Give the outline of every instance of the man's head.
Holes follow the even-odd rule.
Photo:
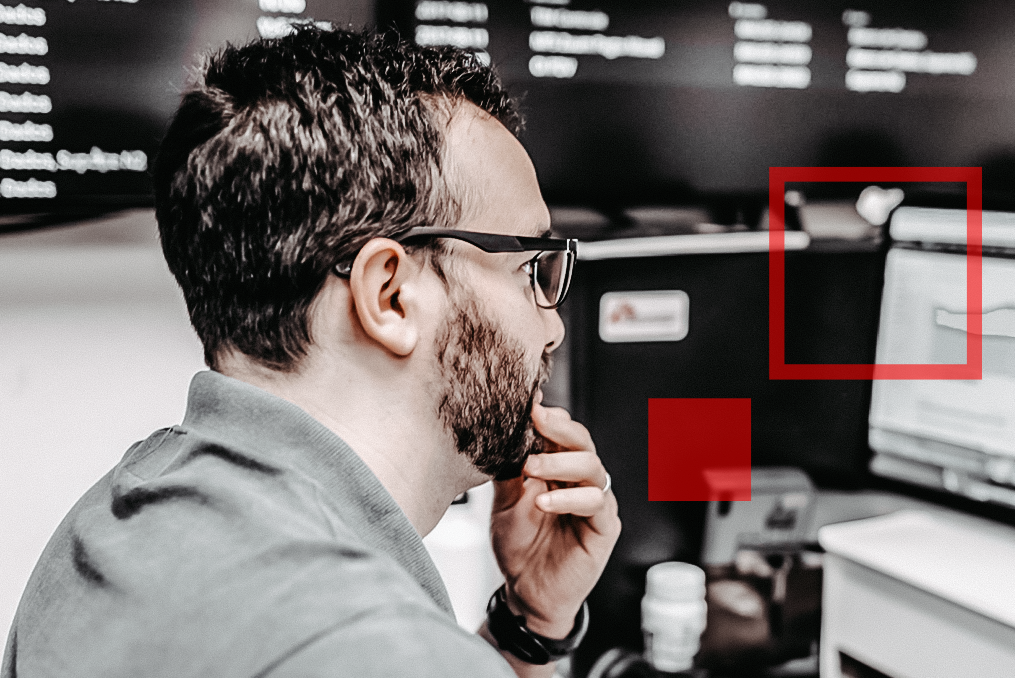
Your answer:
[[[423,48],[377,35],[304,29],[284,38],[224,49],[209,59],[192,89],[185,96],[163,142],[154,173],[157,216],[165,257],[184,294],[193,324],[205,348],[206,361],[214,369],[223,351],[235,350],[274,370],[294,370],[310,342],[309,307],[334,264],[355,253],[370,238],[393,234],[414,226],[451,226],[462,215],[459,191],[449,182],[443,161],[444,117],[455,106],[467,101],[490,114],[514,133],[520,124],[516,109],[492,72],[471,56],[458,50]]]
[[[283,39],[227,49],[211,59],[195,89],[186,95],[160,152],[155,175],[157,215],[167,261],[181,286],[211,368],[237,356],[272,373],[312,379],[335,375],[318,393],[356,392],[359,398],[343,407],[388,414],[434,430],[455,445],[468,466],[436,473],[493,475],[520,462],[526,452],[539,447],[530,418],[532,403],[549,370],[549,353],[561,340],[564,326],[531,285],[532,251],[491,253],[461,241],[433,239],[401,245],[396,238],[413,227],[439,227],[509,236],[537,237],[548,233],[549,219],[531,162],[516,137],[518,115],[492,72],[459,50],[420,48],[377,36],[304,30]],[[374,427],[368,432],[340,431],[358,452],[393,432]]]
[[[527,275],[532,252],[490,255],[462,242],[448,240],[445,266],[450,284],[450,307],[435,342],[441,371],[448,376],[438,407],[443,421],[454,434],[457,447],[487,476],[519,470],[526,454],[540,450],[540,440],[532,431],[531,406],[550,370],[550,352],[561,342],[563,330],[556,312],[540,309]],[[464,200],[459,229],[508,235],[539,236],[549,232],[549,218],[530,160],[516,139],[494,120],[474,108],[464,108],[449,122],[446,138],[448,167],[468,178],[460,182],[472,196]]]

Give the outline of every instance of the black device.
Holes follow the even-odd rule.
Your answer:
[[[571,370],[570,403],[574,417],[588,426],[606,467],[610,470],[624,528],[609,564],[589,599],[592,615],[588,639],[575,655],[576,675],[583,675],[607,647],[641,648],[640,605],[647,568],[664,560],[700,561],[706,506],[704,502],[648,502],[647,423],[649,398],[706,397],[752,398],[752,463],[756,466],[791,466],[803,469],[822,487],[865,487],[870,481],[866,422],[872,384],[862,381],[775,381],[768,379],[768,253],[760,251],[578,260],[566,311]],[[788,363],[868,363],[874,360],[885,248],[870,244],[864,248],[786,252],[786,334]],[[612,342],[602,339],[602,300],[605,294],[679,289],[688,295],[688,329],[685,337],[675,341]]]

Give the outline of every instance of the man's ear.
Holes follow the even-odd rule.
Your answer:
[[[416,282],[421,269],[420,265],[410,257],[399,243],[385,238],[373,238],[363,247],[354,260],[349,279],[350,290],[356,314],[366,334],[398,356],[408,356],[417,344],[419,337],[416,313],[406,313],[412,307],[418,308]]]

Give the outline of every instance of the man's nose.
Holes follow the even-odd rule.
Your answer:
[[[544,313],[544,323],[547,329],[549,340],[546,345],[546,351],[551,352],[560,346],[565,336],[565,328],[557,309],[543,309]]]

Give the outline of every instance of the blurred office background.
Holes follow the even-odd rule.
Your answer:
[[[1015,539],[1015,333],[1004,314],[1015,306],[1009,260],[1015,249],[1015,56],[1015,8],[999,0],[866,3],[613,0],[200,0],[142,3],[40,3],[0,10],[0,32],[10,34],[0,65],[0,549],[0,631],[6,632],[33,563],[63,514],[138,438],[182,418],[189,378],[204,365],[182,301],[158,249],[146,172],[197,54],[222,42],[283,35],[295,22],[392,27],[421,44],[464,46],[495,65],[527,118],[522,140],[536,165],[557,233],[583,240],[572,295],[561,311],[569,331],[546,395],[588,425],[613,479],[625,528],[616,552],[592,598],[593,627],[569,670],[584,677],[606,650],[641,651],[640,605],[647,568],[670,559],[700,564],[708,572],[710,614],[699,662],[717,675],[816,675],[833,676],[1003,675],[1014,659],[998,649],[1015,631],[999,605],[1015,596],[990,577]],[[769,378],[769,167],[980,167],[984,216],[983,312],[983,369],[982,381],[887,382]],[[786,364],[962,363],[966,357],[966,211],[972,186],[957,180],[810,182],[804,174],[779,194],[785,229],[785,359]],[[649,502],[647,496],[648,398],[751,398],[754,502]],[[491,491],[484,486],[455,506],[427,540],[465,627],[477,627],[497,578],[485,534]],[[846,603],[882,586],[902,586],[901,603],[860,615]],[[963,639],[996,673],[973,663],[936,664],[934,650]],[[924,616],[886,649],[866,633],[915,611]],[[911,546],[884,562],[869,559],[886,535]],[[828,524],[895,515],[852,532],[818,531]],[[935,561],[944,542],[963,544],[965,560]],[[644,302],[666,315],[662,326],[637,321]],[[827,562],[834,589],[821,590]],[[950,585],[968,574],[973,588]]]

